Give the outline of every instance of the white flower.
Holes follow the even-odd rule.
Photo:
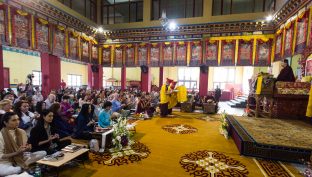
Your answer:
[[[120,138],[122,137],[118,136],[115,138],[119,141],[122,139]]]

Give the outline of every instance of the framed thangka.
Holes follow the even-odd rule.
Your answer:
[[[190,41],[191,53],[190,66],[199,66],[201,64],[202,58],[202,42],[200,41],[192,41],[191,43]]]
[[[55,29],[53,36],[54,36],[53,39],[53,55],[59,56],[60,57],[64,57],[65,55],[65,28],[61,26],[57,26]]]
[[[173,66],[173,57],[174,47],[174,43],[170,42],[166,42],[164,43],[163,44],[163,48],[162,52],[163,58],[163,64],[161,65],[166,66]]]
[[[99,64],[98,53],[98,48],[96,44],[92,44],[92,48],[91,49],[92,53],[91,53],[92,55],[91,60],[92,58],[92,63],[95,64]]]
[[[116,45],[115,49],[114,53],[115,51],[114,63],[112,64],[116,67],[122,67],[123,65],[123,46],[119,45]]]
[[[30,41],[31,31],[30,22],[31,24],[30,15],[26,12],[24,12],[20,10],[17,10],[13,11],[12,21],[13,37],[13,43],[17,46],[23,48],[30,48]]]
[[[285,38],[284,45],[285,43],[284,52],[284,57],[290,57],[292,54],[292,46],[293,42],[294,28],[294,22],[290,22],[287,26],[286,24],[285,31]]]
[[[297,32],[296,36],[295,49],[295,54],[298,54],[303,53],[304,49],[305,49],[306,45],[308,30],[308,26],[309,10],[307,10],[307,11],[299,15],[297,21],[297,28],[296,32]]]
[[[148,65],[148,44],[144,43],[140,44],[138,46],[138,65],[140,66],[144,65]]]
[[[205,45],[205,52],[203,64],[205,64],[209,66],[217,66],[218,64],[218,53],[219,45],[219,41],[215,40],[206,40]]]
[[[276,35],[275,48],[274,61],[280,61],[282,58],[282,42],[283,34],[281,30],[279,30]]]
[[[76,60],[78,60],[78,41],[79,33],[72,31],[70,32],[69,33],[69,58]]]
[[[3,3],[1,6],[0,4],[0,45],[2,44],[6,44],[7,42],[6,43],[7,36],[6,38],[7,34],[6,36],[8,30],[6,30],[7,21],[6,18],[7,16],[6,14],[7,10],[6,12],[7,7],[6,9],[7,5],[6,7]]]
[[[176,45],[176,58],[175,65],[178,66],[186,66],[187,64],[187,42],[177,42]]]
[[[237,65],[240,66],[250,66],[252,65],[253,49],[253,44],[254,40],[252,39],[246,40],[240,39],[239,41],[238,52],[238,56]]]
[[[111,67],[111,46],[104,46],[102,50],[102,65],[106,67]]]
[[[160,44],[158,43],[151,43],[150,46],[150,66],[159,66],[160,64]]]
[[[310,58],[311,59],[307,59],[306,64],[305,72],[306,76],[312,76],[312,59]]]
[[[131,44],[129,44],[125,46],[125,66],[135,66],[135,45]]]
[[[37,18],[36,21],[35,25],[36,29],[35,31],[36,37],[35,42],[36,40],[36,46],[37,50],[41,52],[48,53],[49,51],[49,22],[46,20],[39,18]]]
[[[270,66],[271,64],[271,59],[272,49],[273,39],[257,39],[256,42],[256,56],[254,65],[257,66]]]
[[[235,47],[236,41],[234,40],[225,40],[221,41],[221,61],[220,65],[223,66],[234,66],[235,64]]]
[[[89,41],[86,39],[82,39],[81,41],[81,45],[82,51],[81,49],[82,53],[82,57],[81,58],[83,62],[88,62],[86,63],[90,62],[90,55],[88,54],[90,54],[89,50],[90,52],[89,48],[90,50],[89,45],[90,44]]]

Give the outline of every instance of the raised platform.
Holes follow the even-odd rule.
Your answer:
[[[272,119],[256,118],[244,117],[240,117],[228,115],[227,119],[229,122],[229,134],[233,139],[241,155],[257,157],[275,160],[285,161],[289,162],[302,163],[302,158],[306,161],[310,159],[311,154],[312,150],[312,126],[308,124],[298,120]]]

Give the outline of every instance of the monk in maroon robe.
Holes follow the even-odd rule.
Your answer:
[[[295,82],[295,80],[296,80],[292,69],[288,64],[288,60],[284,60],[284,62],[282,64],[283,69],[281,71],[276,80],[276,81],[291,82]]]

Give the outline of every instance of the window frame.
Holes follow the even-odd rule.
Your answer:
[[[222,67],[222,68],[226,70],[226,78],[225,81],[215,81],[215,79],[218,79],[214,77],[217,75],[219,75],[216,70],[216,69],[220,69],[221,67],[216,67],[213,71],[213,89],[215,89],[217,84],[221,90],[225,89],[225,85],[228,84],[234,84],[236,79],[236,70],[235,66],[234,68]],[[231,78],[228,76],[232,75],[233,73],[233,80],[228,79]],[[224,84],[224,88],[221,87],[222,84]],[[234,73],[229,72],[231,69],[233,72]],[[224,73],[225,71],[221,72]]]
[[[74,74],[67,74],[67,80],[68,84],[67,82],[68,87],[77,88],[83,87],[82,86],[82,75]],[[73,83],[72,80],[73,82],[73,77],[75,77],[76,81],[75,85],[71,84]],[[80,85],[78,85],[78,81],[77,83],[78,79],[76,78],[80,78]],[[71,77],[71,79],[68,78]],[[71,80],[71,82],[68,81]]]
[[[91,20],[92,21],[97,22],[97,0],[88,0],[84,0],[84,14],[80,14],[87,18]],[[65,0],[59,0],[57,1],[68,7],[74,10],[73,7],[73,0],[69,0],[70,4],[69,6],[66,5],[64,1]],[[87,17],[87,9],[86,7],[87,1],[91,2],[90,3],[90,10],[89,8],[90,12],[90,18]],[[93,16],[91,15],[93,11],[94,15],[93,13],[94,18],[92,19],[91,17]],[[94,7],[93,10],[92,12],[92,7]],[[93,4],[94,6],[91,5]]]
[[[33,84],[34,86],[38,86],[41,87],[42,83],[42,72],[38,70],[32,70],[32,73],[35,77],[34,73],[39,73],[39,80],[38,78],[39,85],[34,84],[34,81]]]
[[[192,79],[192,75],[190,74],[189,77],[185,77],[185,73],[191,73],[193,73],[188,71],[189,70],[190,70],[194,68],[195,68],[197,67],[178,67],[178,72],[177,82],[180,86],[180,82],[181,83],[186,86],[187,89],[190,90],[194,90],[192,89],[198,90],[199,88],[199,75],[200,70],[201,69],[197,68],[198,70],[198,74],[197,77],[193,78]],[[180,71],[179,70],[183,70],[183,78],[181,78],[180,73],[179,75]],[[189,86],[188,88],[186,83],[189,83],[190,89]],[[195,88],[194,89],[193,84],[195,84]]]

